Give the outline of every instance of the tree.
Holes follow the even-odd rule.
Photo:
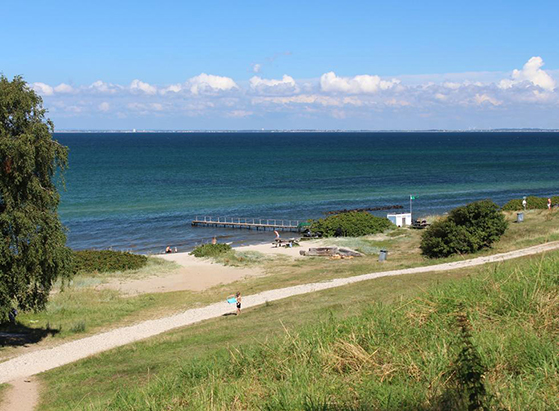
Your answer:
[[[451,211],[447,218],[436,221],[423,233],[420,247],[424,255],[433,258],[446,257],[453,254],[459,254],[472,253],[490,246],[503,235],[507,227],[507,223],[503,214],[495,203],[489,200],[484,200],[462,206]]]
[[[42,105],[42,100],[19,75],[11,81],[0,74],[0,288],[0,320],[5,320],[11,308],[40,310],[44,308],[53,284],[57,278],[69,279],[73,271],[71,250],[65,246],[66,239],[65,230],[58,217],[59,194],[56,186],[57,182],[63,183],[62,174],[67,165],[67,149],[52,138],[53,122],[45,117],[46,111]]]

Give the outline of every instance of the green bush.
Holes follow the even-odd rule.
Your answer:
[[[196,257],[214,257],[228,252],[232,249],[230,245],[222,243],[216,244],[204,244],[196,247],[190,254]]]
[[[354,237],[372,234],[380,233],[394,226],[388,219],[374,216],[366,211],[352,211],[329,216],[329,217],[313,221],[311,227],[311,232],[322,232],[325,237],[339,236],[350,237]]]
[[[528,196],[526,199],[527,205],[526,209],[547,209],[547,198],[544,198],[532,196]],[[504,204],[501,210],[508,211],[519,211],[523,209],[522,204],[522,199],[513,199]],[[554,196],[550,198],[552,199],[552,204],[559,204],[559,196]]]
[[[108,272],[132,270],[140,269],[147,264],[148,258],[143,255],[134,254],[127,252],[107,250],[85,250],[74,252],[74,262],[76,272]]]
[[[507,226],[504,216],[499,210],[498,206],[490,200],[483,200],[459,207],[451,211],[448,217],[435,222],[423,233],[420,247],[424,255],[431,258],[447,257],[453,254],[461,254],[472,253],[489,246],[500,238],[505,231]]]

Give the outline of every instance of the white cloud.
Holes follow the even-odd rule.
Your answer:
[[[153,95],[157,93],[157,89],[156,87],[149,84],[141,81],[137,79],[136,79],[131,82],[130,86],[130,90],[134,92],[138,92],[139,91],[145,93],[149,95]]]
[[[213,75],[209,75],[205,73],[199,75],[191,78],[188,81],[191,93],[196,95],[201,94],[214,92],[219,91],[227,91],[238,88],[237,84],[231,78]]]
[[[175,85],[171,85],[160,90],[160,94],[164,95],[171,92],[174,93],[178,93],[182,91],[183,90],[183,86],[180,84],[173,84]]]
[[[93,82],[88,88],[89,90],[100,93],[115,94],[119,89],[123,89],[122,88],[121,86],[116,86],[110,83],[107,83],[100,80]]]
[[[296,92],[299,90],[295,81],[292,77],[287,75],[283,75],[282,79],[264,79],[258,76],[252,77],[249,82],[251,89],[259,92],[266,93]]]
[[[107,102],[103,102],[98,105],[98,109],[103,112],[108,112],[110,109],[110,104]]]
[[[280,97],[256,97],[252,99],[252,104],[265,104],[267,103],[284,105],[297,104],[314,104],[322,106],[342,106],[344,102],[344,99],[336,98],[329,96],[324,96],[316,94],[300,94],[300,95]]]
[[[277,120],[272,113],[280,113],[287,116],[329,119],[346,116],[356,121],[373,118],[376,113],[383,113],[388,117],[403,113],[418,114],[432,113],[433,119],[443,113],[472,118],[500,114],[515,118],[515,114],[544,108],[543,114],[559,108],[559,93],[553,92],[559,79],[559,70],[542,71],[543,62],[538,56],[529,60],[521,70],[514,70],[509,77],[503,72],[479,75],[471,73],[416,76],[414,84],[402,85],[399,80],[406,78],[384,79],[375,75],[361,75],[353,77],[341,77],[330,71],[317,78],[298,79],[286,74],[277,78],[265,78],[259,74],[238,84],[232,78],[203,73],[180,83],[150,84],[137,79],[124,85],[110,83],[99,80],[89,85],[72,85],[61,83],[56,86],[38,82],[29,85],[44,97],[46,107],[59,118],[81,118],[85,121],[96,116],[101,119],[116,121],[119,116],[164,118],[197,117],[207,119],[245,118],[252,117]],[[556,120],[549,120],[547,124],[559,124]]]
[[[36,82],[32,84],[32,88],[38,93],[44,96],[50,96],[54,94],[54,88],[49,85],[44,83],[38,82]]]
[[[360,75],[353,77],[338,77],[333,71],[322,75],[320,79],[320,86],[323,92],[327,92],[357,94],[364,94],[375,93],[381,90],[388,90],[398,85],[400,81],[396,79],[392,79],[388,81],[382,80],[379,76],[373,75]]]
[[[227,117],[234,118],[244,118],[252,115],[253,113],[252,111],[240,110],[234,110],[227,113],[226,114]]]
[[[74,91],[73,87],[67,84],[63,83],[62,83],[55,87],[54,86],[54,91],[57,93],[70,93],[74,92]]]
[[[255,73],[259,73],[261,71],[262,65],[258,63],[254,63],[256,64],[252,64],[252,71]]]
[[[502,101],[500,101],[486,94],[476,94],[474,98],[475,103],[478,105],[482,105],[485,103],[491,104],[492,105],[497,106],[502,104]]]
[[[514,69],[510,79],[504,79],[499,83],[499,87],[505,89],[511,88],[515,85],[526,81],[547,91],[553,91],[556,84],[553,78],[548,73],[541,69],[544,64],[542,57],[531,57],[521,70]]]

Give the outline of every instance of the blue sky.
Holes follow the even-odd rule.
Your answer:
[[[91,2],[2,0],[0,38],[4,39],[0,56],[0,72],[9,77],[21,74],[42,96],[58,129],[117,129],[140,128],[171,129],[323,128],[356,129],[391,129],[529,127],[559,128],[559,53],[557,49],[559,1],[477,1],[459,2],[439,1],[303,1],[266,2],[262,1],[101,1]]]

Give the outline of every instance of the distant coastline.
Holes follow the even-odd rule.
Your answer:
[[[357,130],[335,129],[330,130],[322,129],[301,129],[285,130],[281,129],[247,130],[171,130],[141,129],[126,130],[122,129],[116,130],[96,130],[68,129],[56,130],[55,133],[150,133],[243,133],[349,133],[443,133],[511,133],[534,132],[557,133],[559,129],[527,128],[497,128],[493,129],[466,129],[462,130],[458,129],[427,129],[423,130],[419,129],[415,130]]]

